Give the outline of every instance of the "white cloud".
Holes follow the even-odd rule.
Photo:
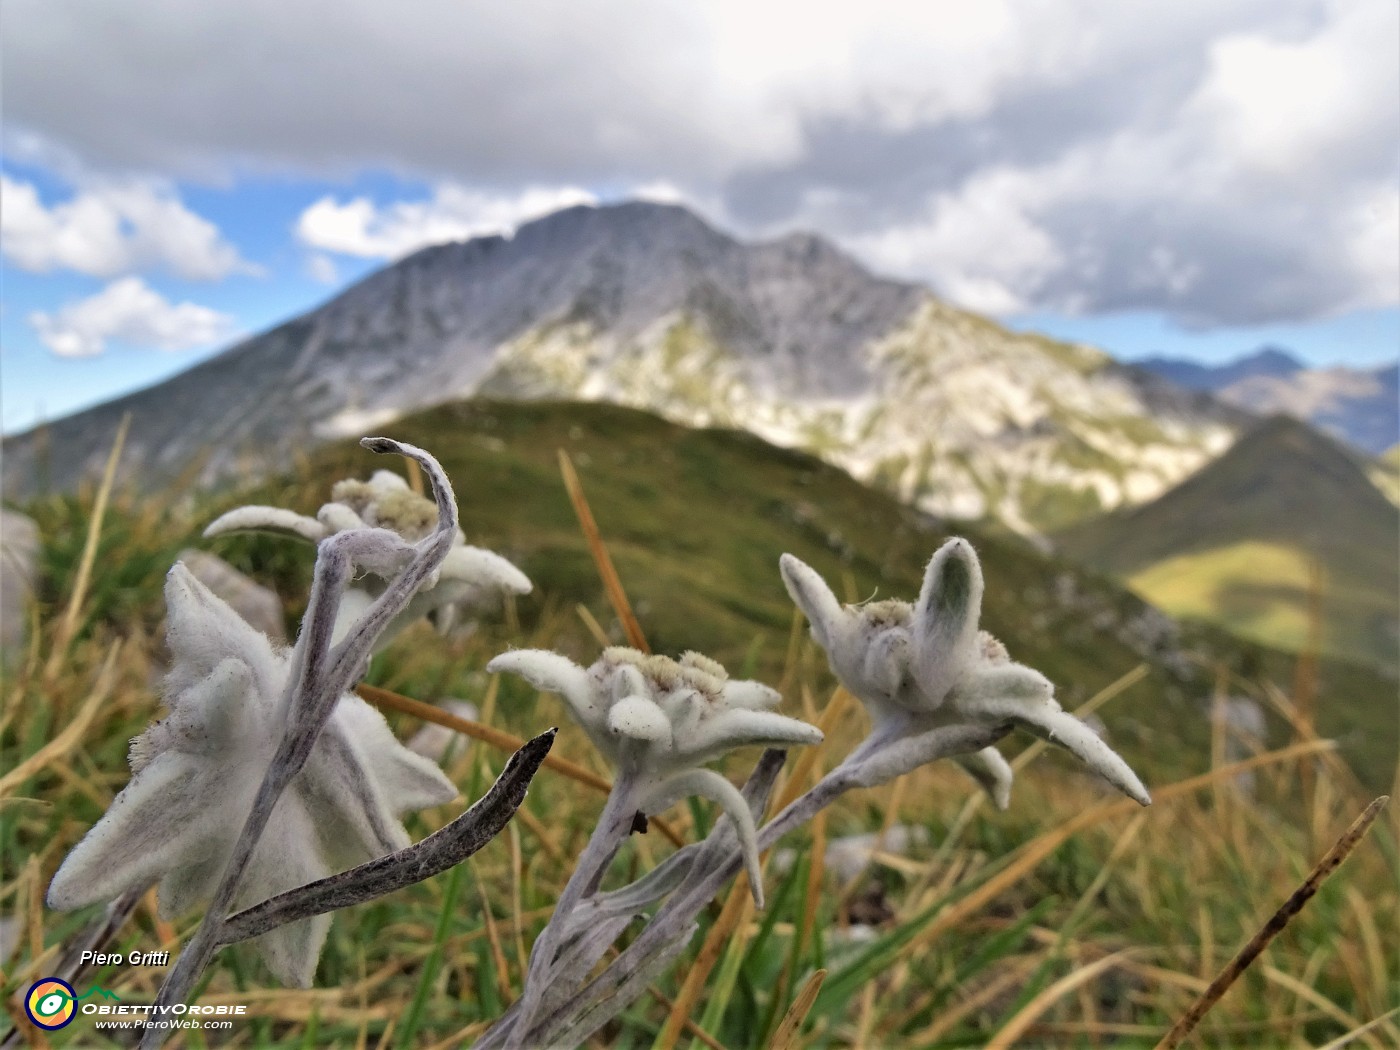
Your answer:
[[[171,303],[135,276],[119,279],[91,297],[64,305],[54,316],[44,312],[30,313],[29,320],[44,344],[56,355],[67,357],[88,357],[102,354],[111,340],[135,347],[172,351],[186,350],[213,344],[232,336],[235,328],[231,316],[190,302]]]
[[[365,258],[396,259],[426,245],[462,240],[478,235],[509,232],[523,222],[571,205],[597,203],[594,195],[575,187],[532,187],[513,195],[494,194],[451,184],[439,185],[430,200],[396,202],[381,208],[364,196],[342,203],[327,195],[304,210],[294,228],[298,240],[308,247]]]
[[[1377,40],[1392,52],[1400,25],[1394,3],[1364,2],[1329,7],[1312,27],[1227,36],[1208,48],[1198,74],[1153,121],[1110,128],[1021,163],[974,166],[953,189],[931,192],[870,230],[846,232],[845,243],[881,270],[928,281],[959,304],[984,312],[1161,310],[1192,326],[1295,320],[1400,303],[1400,177],[1395,158],[1400,136],[1400,63],[1374,61]]]
[[[338,176],[376,168],[441,186],[429,199],[398,204],[328,197],[309,207],[297,225],[300,242],[316,251],[391,259],[425,243],[514,227],[529,211],[510,187],[587,187],[611,199],[623,187],[662,187],[743,233],[813,228],[836,237],[879,267],[926,280],[983,309],[1150,309],[1201,325],[1291,319],[1345,310],[1358,301],[1395,303],[1387,189],[1399,184],[1400,6],[1393,0],[1190,0],[1145,6],[1113,0],[878,0],[813,6],[800,0],[596,0],[585,5],[529,0],[500,5],[435,0],[392,6],[373,0],[148,1],[131,19],[102,18],[108,0],[7,0],[8,30],[25,44],[6,51],[7,143],[30,134],[25,156],[75,154],[109,167],[228,178],[250,171]],[[336,47],[324,46],[325,25],[336,25]],[[191,52],[218,56],[191,66]]]
[[[218,280],[235,273],[258,272],[222,236],[216,225],[188,210],[173,190],[152,182],[135,180],[91,186],[65,202],[46,207],[33,184],[0,176],[0,248],[8,259],[23,270],[45,273],[66,269],[93,276],[108,277],[159,268],[186,279]]]
[[[935,195],[922,221],[902,223],[850,241],[849,245],[882,272],[915,276],[931,282],[944,295],[966,309],[1000,316],[1028,309],[1027,291],[1065,262],[1059,245],[1032,217],[1031,207],[1037,195],[1035,183],[1014,170],[1000,168],[971,179],[956,193]]]
[[[1347,221],[1344,231],[1347,254],[1357,279],[1354,299],[1345,305],[1357,308],[1394,305],[1400,288],[1400,188],[1393,184],[1380,183],[1368,194],[1361,195]]]
[[[312,280],[320,284],[333,285],[339,282],[340,276],[335,260],[323,253],[316,252],[309,255],[306,259],[304,267],[306,275]]]
[[[1339,153],[1345,156],[1359,149],[1396,149],[1393,136],[1383,143],[1357,140],[1384,127],[1393,130],[1400,87],[1400,64],[1396,55],[1397,21],[1394,0],[1329,4],[1324,23],[1310,34],[1284,37],[1260,32],[1231,34],[1210,44],[1210,71],[1189,105],[1213,124],[1218,146],[1242,163],[1269,172],[1292,174],[1335,163]]]

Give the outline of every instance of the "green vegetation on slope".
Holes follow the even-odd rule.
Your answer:
[[[1322,611],[1324,651],[1346,659],[1364,661],[1394,671],[1400,661],[1400,512],[1367,477],[1366,464],[1327,437],[1294,420],[1276,416],[1243,438],[1226,454],[1154,502],[1129,511],[1113,513],[1059,535],[1059,548],[1068,555],[1130,580],[1136,590],[1174,615],[1197,616],[1276,646],[1296,649],[1306,637],[1312,561],[1323,571]]]

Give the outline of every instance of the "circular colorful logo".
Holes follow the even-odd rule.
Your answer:
[[[25,999],[25,1008],[29,1019],[34,1025],[47,1030],[56,1030],[67,1026],[73,1019],[76,1013],[76,994],[72,986],[59,978],[50,977],[39,980],[32,985]]]

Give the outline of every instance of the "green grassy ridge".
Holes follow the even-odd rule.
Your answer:
[[[671,654],[691,647],[711,654],[735,671],[777,679],[795,621],[777,569],[779,554],[790,551],[819,569],[846,600],[914,596],[931,553],[950,535],[962,533],[979,548],[987,578],[984,626],[1006,642],[1014,658],[1041,669],[1056,683],[1062,703],[1072,707],[1134,667],[1143,659],[1123,638],[1133,624],[1153,622],[1151,609],[1117,583],[1041,553],[1017,538],[979,527],[943,524],[853,480],[848,474],[804,453],[778,448],[740,431],[687,429],[639,411],[592,403],[513,403],[474,401],[430,410],[385,428],[393,436],[428,448],[441,460],[456,488],[468,541],[498,551],[521,567],[536,584],[535,593],[518,601],[519,624],[526,635],[548,617],[565,625],[556,644],[585,663],[598,648],[572,610],[581,602],[607,626],[613,619],[558,473],[557,450],[570,453],[627,591],[654,648]],[[159,622],[159,582],[178,548],[192,545],[216,552],[294,601],[305,601],[311,561],[304,545],[273,537],[198,538],[201,526],[224,509],[249,501],[313,512],[327,497],[331,480],[399,466],[345,442],[322,449],[289,473],[172,513],[152,503],[116,509],[104,543],[120,541],[123,514],[168,516],[165,548],[138,559],[109,584],[114,609]],[[1171,669],[1158,660],[1151,675],[1103,714],[1114,742],[1159,781],[1199,771],[1207,762],[1209,729],[1204,711],[1212,680],[1207,671]],[[1322,731],[1338,735],[1368,785],[1388,785],[1397,751],[1393,685],[1359,667],[1331,661],[1322,669]],[[1206,627],[1186,627],[1178,644],[1209,662],[1255,667],[1278,682],[1290,679],[1290,658]],[[425,696],[450,688],[450,681],[396,681],[393,656],[375,670],[381,681]],[[499,648],[521,643],[492,616],[481,627]],[[50,572],[45,590],[51,601],[63,594],[64,581]],[[59,529],[67,546],[69,563],[81,536]],[[42,527],[54,528],[57,510],[38,508]]]
[[[1367,464],[1329,438],[1295,420],[1279,416],[1263,422],[1224,455],[1152,503],[1106,516],[1062,532],[1055,541],[1062,552],[1110,573],[1141,580],[1160,578],[1162,566],[1175,565],[1189,578],[1178,582],[1198,597],[1186,605],[1174,601],[1173,587],[1148,588],[1144,593],[1174,613],[1199,612],[1199,595],[1217,594],[1207,602],[1212,620],[1230,626],[1232,608],[1277,602],[1280,616],[1306,619],[1307,588],[1280,587],[1268,559],[1250,560],[1229,556],[1244,545],[1261,544],[1292,550],[1305,560],[1316,558],[1327,574],[1324,595],[1325,649],[1339,657],[1370,662],[1393,671],[1400,657],[1397,628],[1400,623],[1400,512],[1367,477]]]

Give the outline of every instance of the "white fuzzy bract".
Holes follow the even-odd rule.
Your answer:
[[[62,910],[105,901],[158,880],[161,913],[172,918],[212,898],[285,727],[295,651],[276,648],[178,562],[167,577],[168,637],[172,663],[163,688],[169,715],[134,740],[129,754],[133,776],[106,813],[65,859],[49,887],[48,904]],[[452,800],[458,791],[433,763],[401,746],[379,713],[352,693],[341,696],[304,766],[279,800],[253,854],[234,905],[241,908],[409,845],[401,814]],[[275,976],[285,983],[309,987],[331,919],[325,915],[284,925],[253,942]]]
[[[315,543],[342,532],[367,528],[381,528],[393,531],[412,544],[420,541],[432,531],[438,518],[433,501],[414,492],[400,475],[386,470],[375,472],[368,482],[349,478],[333,485],[331,501],[323,505],[314,518],[281,508],[252,505],[231,510],[205,528],[206,538],[242,531],[271,532]],[[488,550],[467,545],[461,530],[438,571],[426,580],[415,596],[378,639],[376,649],[383,648],[399,630],[420,617],[431,615],[440,631],[446,632],[459,618],[500,593],[525,594],[533,589],[530,580],[508,560]],[[337,620],[336,640],[343,636],[384,587],[380,582],[368,576],[346,591]]]
[[[984,582],[976,552],[965,539],[949,539],[930,560],[916,603],[889,600],[857,606],[841,604],[817,572],[790,553],[782,556],[781,571],[790,596],[809,618],[814,639],[826,650],[832,670],[845,688],[867,705],[875,724],[873,737],[890,738],[892,744],[869,760],[893,776],[919,764],[921,738],[933,742],[935,731],[957,725],[1016,726],[1066,749],[1142,805],[1150,804],[1150,795],[1130,767],[1081,721],[1064,711],[1053,696],[1053,685],[1036,670],[1010,660],[1003,645],[979,628]],[[1008,803],[1012,772],[1002,755],[990,746],[959,760],[1003,809]]]
[[[520,674],[538,688],[560,694],[596,746],[624,774],[640,782],[639,810],[652,815],[686,797],[699,794],[718,803],[732,819],[740,837],[755,898],[763,902],[753,818],[739,791],[729,781],[703,764],[732,749],[752,745],[780,747],[821,742],[822,734],[816,727],[769,710],[780,698],[776,691],[755,681],[730,681],[722,665],[698,653],[688,652],[676,660],[623,647],[611,647],[587,670],[558,654],[540,650],[516,650],[495,657],[487,670]]]

